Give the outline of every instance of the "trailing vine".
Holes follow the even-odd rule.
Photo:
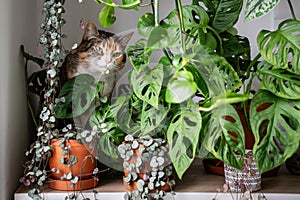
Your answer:
[[[41,33],[39,37],[39,43],[43,46],[44,58],[44,63],[43,67],[46,72],[45,87],[42,92],[41,105],[42,105],[37,125],[37,139],[30,147],[30,148],[25,154],[31,159],[24,164],[24,176],[19,180],[26,186],[30,186],[32,188],[28,193],[31,198],[36,199],[41,199],[39,187],[43,186],[47,178],[47,171],[46,171],[48,160],[51,155],[52,148],[50,144],[50,140],[58,136],[59,131],[56,126],[56,119],[54,115],[55,99],[59,82],[58,74],[59,69],[58,67],[62,56],[66,53],[63,48],[61,39],[67,36],[61,33],[61,28],[67,22],[61,17],[65,11],[63,6],[64,4],[64,0],[45,0],[43,4],[43,13],[45,16],[44,21],[41,25]]]

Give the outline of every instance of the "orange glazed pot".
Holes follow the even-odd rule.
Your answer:
[[[49,187],[54,189],[61,190],[79,190],[91,188],[96,186],[98,181],[93,177],[92,177],[94,169],[96,165],[96,161],[94,157],[90,153],[83,144],[81,144],[76,140],[65,140],[65,147],[70,146],[69,153],[63,156],[63,149],[60,147],[61,141],[57,139],[51,140],[52,150],[52,155],[49,159],[49,166],[52,172],[51,176],[49,179]],[[72,172],[73,177],[78,176],[78,182],[73,186],[75,187],[70,187],[72,181],[68,180],[61,180],[61,178],[64,174],[68,174]],[[78,162],[70,167],[66,164],[60,162],[62,158],[68,159],[70,156],[74,156],[77,158]]]

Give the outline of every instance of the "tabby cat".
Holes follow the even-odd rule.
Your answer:
[[[85,27],[81,43],[80,43],[76,49],[71,50],[65,58],[64,62],[61,67],[60,72],[60,78],[61,86],[68,80],[80,74],[88,74],[93,76],[97,82],[100,81],[104,83],[103,87],[101,93],[100,91],[101,96],[106,96],[110,100],[116,81],[116,76],[119,71],[125,66],[126,59],[125,48],[127,44],[131,38],[133,34],[132,32],[126,34],[121,36],[117,36],[116,34],[96,29],[98,28],[92,22],[88,22]],[[82,126],[86,122],[81,122]],[[81,121],[87,121],[82,119],[81,119]]]

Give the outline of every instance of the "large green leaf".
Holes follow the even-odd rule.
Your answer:
[[[182,19],[184,28],[185,38],[184,37],[186,47],[189,48],[196,43],[206,44],[207,46],[211,47],[216,46],[216,41],[211,32],[207,32],[208,25],[209,21],[209,17],[205,10],[202,7],[194,5],[187,5],[182,7]],[[162,20],[161,25],[166,28],[170,29],[174,29],[175,32],[179,37],[180,33],[180,22],[178,16],[177,10],[173,10],[166,18]]]
[[[92,103],[98,95],[102,87],[103,83],[98,83],[100,84],[95,85],[94,80],[95,80],[93,76],[86,74],[81,74],[69,80],[64,84],[62,89],[58,97],[60,100],[56,105],[54,109],[56,118],[69,118],[76,117],[82,114],[90,107]]]
[[[193,76],[194,80],[197,85],[198,90],[202,96],[203,95],[205,97],[209,97],[209,92],[208,87],[203,77],[202,78],[202,74],[198,71],[194,65],[190,64],[185,66],[185,69],[193,74]]]
[[[201,74],[203,79],[204,79],[209,90],[210,97],[224,96],[228,92],[233,91],[237,89],[243,85],[237,73],[231,65],[227,62],[225,58],[221,57],[213,52],[208,52],[200,45],[194,45],[190,51],[195,55],[191,60],[195,67]]]
[[[197,89],[197,85],[194,81],[193,75],[190,71],[180,70],[182,71],[178,71],[172,76],[167,85],[165,96],[166,101],[170,103],[181,103],[186,100],[193,96],[196,93]]]
[[[150,13],[147,13],[145,14],[139,19],[138,24],[138,32],[143,36],[147,37],[152,30],[155,25],[154,16],[154,15]]]
[[[260,66],[257,72],[257,73],[262,74],[261,88],[269,90],[271,92],[277,96],[284,98],[293,99],[300,99],[300,79],[299,75],[296,75],[284,69],[272,69],[273,66],[266,62],[262,62],[258,65]]]
[[[243,2],[243,0],[217,0],[213,1],[215,8],[213,12],[213,17],[211,20],[211,24],[214,29],[219,33],[225,31],[234,25],[237,21],[239,17],[242,8]]]
[[[213,110],[204,130],[205,130],[202,142],[203,146],[217,158],[229,164],[234,167],[241,169],[243,165],[242,159],[240,159],[244,157],[245,144],[244,135],[244,130],[239,116],[237,112],[234,107],[230,103],[226,106],[220,106]]]
[[[140,122],[136,120],[133,119],[133,109],[131,105],[135,104],[131,100],[131,96],[129,95],[122,95],[117,98],[115,102],[111,105],[111,117],[115,119],[115,121],[118,125],[118,126],[124,133],[134,135],[140,132]]]
[[[160,26],[155,26],[151,31],[148,38],[146,47],[151,50],[160,50],[166,48],[178,47],[178,43],[179,39],[180,38],[178,33],[175,29],[171,28],[167,28]]]
[[[196,106],[191,104],[184,108],[180,109],[174,116],[169,126],[167,133],[167,138],[169,146],[169,153],[171,160],[179,178],[181,179],[184,172],[188,169],[194,158],[196,151],[198,143],[199,137],[199,133],[201,129],[201,116],[198,110],[192,108]],[[191,157],[188,156],[191,151]]]
[[[300,135],[300,100],[294,101],[276,97],[271,93],[264,90],[260,90],[254,96],[250,106],[250,122],[252,131],[255,137],[256,142],[253,149],[254,157],[261,173],[276,167],[280,165],[295,152],[299,145]]]
[[[209,21],[209,17],[205,10],[202,7],[194,5],[188,5],[182,7],[183,22],[185,31],[189,31],[188,30],[201,28],[205,30],[208,26]],[[178,14],[176,10],[173,10],[162,22],[162,26],[165,27],[170,27],[177,28],[179,33],[179,24]]]
[[[153,69],[147,68],[146,69],[139,73],[134,69],[133,70],[130,77],[133,89],[133,90],[138,98],[139,97],[141,100],[145,101],[157,109],[158,109],[158,107],[159,97],[162,86],[164,76],[163,69],[163,65],[161,64],[157,64]]]
[[[143,104],[141,116],[141,135],[145,135],[148,134],[160,126],[162,126],[164,129],[164,121],[168,113],[169,110],[170,109],[165,107],[161,104],[158,105],[158,109],[157,109],[152,106],[148,104],[144,101]]]
[[[300,26],[300,21],[289,19],[291,20],[286,20],[279,24],[278,29],[273,32],[265,30],[261,31],[258,35],[257,40],[258,47],[261,54],[265,59],[268,62],[275,66],[273,68],[282,68],[287,69],[296,74],[300,75],[300,32],[299,34]]]
[[[247,0],[245,11],[245,15],[244,17],[246,21],[252,20],[262,16],[268,13],[278,4],[280,0]]]
[[[114,7],[107,5],[103,7],[100,12],[98,18],[99,23],[104,27],[108,27],[112,25],[116,20],[114,9]]]

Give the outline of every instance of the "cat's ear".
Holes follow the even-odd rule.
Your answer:
[[[88,22],[85,27],[84,30],[83,39],[86,40],[91,39],[89,38],[97,37],[99,34],[97,27],[92,22]]]
[[[123,48],[124,47],[125,48],[132,36],[134,32],[129,32],[129,33],[119,36],[118,37],[120,42]]]

